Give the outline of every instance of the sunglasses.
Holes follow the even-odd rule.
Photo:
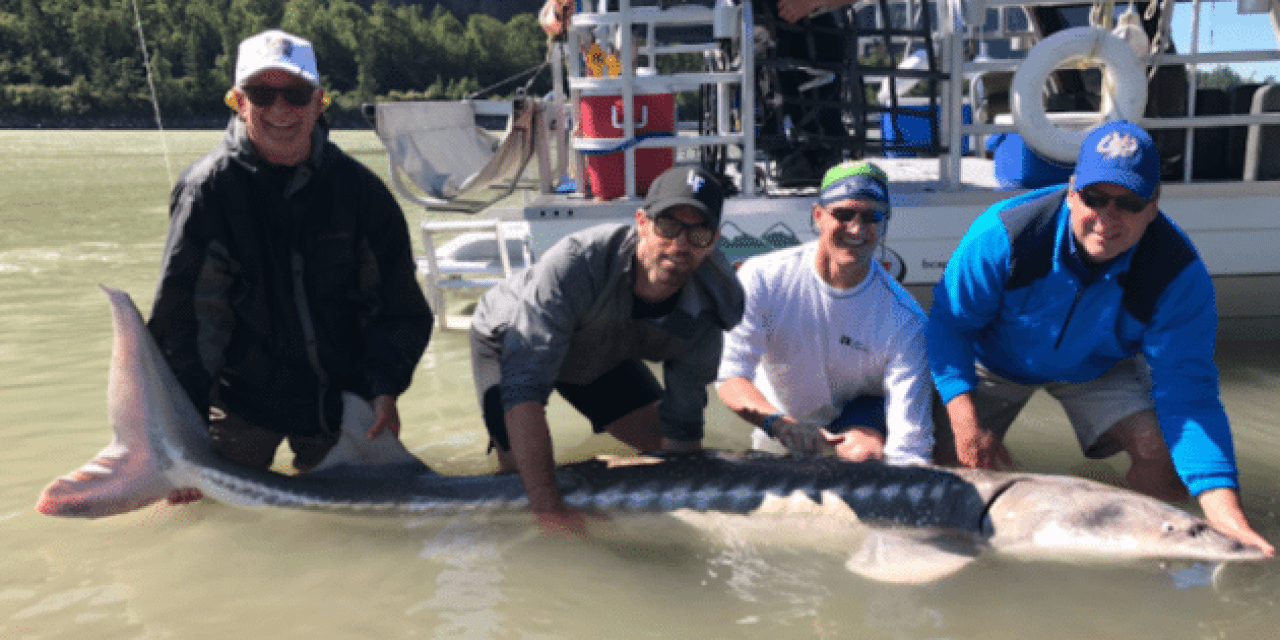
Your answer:
[[[1114,196],[1086,188],[1078,191],[1082,201],[1089,209],[1101,210],[1114,200],[1116,206],[1119,210],[1129,213],[1138,213],[1145,209],[1149,204],[1148,200],[1134,194],[1126,194]]]
[[[306,106],[311,100],[316,88],[305,85],[278,88],[280,87],[254,86],[242,86],[243,91],[254,106],[261,108],[267,108],[274,104],[277,96],[282,96],[287,104],[296,107]]]
[[[842,224],[852,221],[856,217],[860,217],[862,224],[877,224],[883,222],[888,219],[888,211],[881,209],[841,208],[828,209],[829,214]]]
[[[684,223],[671,216],[659,216],[653,220],[655,233],[661,238],[671,240],[675,239],[688,230],[687,240],[693,247],[701,249],[711,246],[716,240],[717,230],[711,227],[700,224],[693,225]]]

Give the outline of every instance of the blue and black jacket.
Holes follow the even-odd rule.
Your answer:
[[[1006,379],[1025,384],[1078,383],[1095,379],[1122,360],[1142,353],[1151,367],[1154,382],[1153,397],[1163,433],[1179,474],[1193,495],[1215,488],[1237,487],[1237,472],[1228,421],[1218,395],[1218,375],[1213,359],[1217,320],[1213,287],[1208,271],[1184,232],[1160,212],[1136,246],[1093,271],[1083,263],[1072,240],[1065,185],[1032,192],[995,204],[975,221],[961,241],[935,290],[928,328],[928,353],[934,381],[944,403],[976,387],[975,361]]]

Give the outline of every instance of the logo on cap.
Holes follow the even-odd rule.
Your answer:
[[[1099,142],[1096,147],[1097,152],[1103,156],[1109,158],[1132,157],[1137,153],[1139,146],[1138,141],[1131,135],[1112,132],[1103,137]]]
[[[263,39],[261,47],[261,55],[264,57],[284,61],[289,61],[293,53],[293,43],[286,38],[275,36],[269,36]]]
[[[706,180],[695,172],[691,170],[687,175],[686,183],[691,187],[694,193],[698,193],[705,184]]]

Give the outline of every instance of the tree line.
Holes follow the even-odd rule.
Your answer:
[[[332,99],[331,115],[356,114],[361,103],[382,99],[457,99],[527,71],[546,60],[546,39],[533,14],[521,14],[504,23],[488,15],[472,14],[464,24],[440,5],[426,13],[418,5],[394,7],[385,0],[378,0],[367,10],[349,0],[136,0],[137,18],[133,0],[0,0],[0,116],[69,118],[151,116],[153,108],[138,24],[146,43],[156,97],[163,117],[227,116],[222,97],[233,82],[238,44],[242,39],[269,28],[280,28],[310,40],[315,47],[322,84]],[[524,80],[497,88],[497,95],[510,95]],[[544,92],[551,85],[545,72],[533,89]]]
[[[351,0],[136,0],[137,18],[133,0],[0,0],[0,124],[17,118],[71,121],[119,117],[148,118],[154,113],[139,29],[145,38],[157,101],[164,118],[208,118],[211,123],[223,121],[228,113],[221,98],[233,81],[238,43],[247,36],[275,26],[309,39],[315,45],[322,83],[332,99],[330,118],[358,123],[359,104],[376,100],[458,99],[528,71],[546,60],[546,38],[532,13],[519,14],[504,23],[486,14],[471,14],[464,23],[438,4],[430,13],[415,5],[392,6],[387,0],[377,0],[366,9]],[[1242,80],[1226,66],[1199,72],[1200,87],[1238,84]],[[532,89],[536,95],[550,89],[549,74],[541,73]],[[524,80],[497,87],[495,95],[510,95]],[[701,59],[690,56],[677,67],[698,68]]]

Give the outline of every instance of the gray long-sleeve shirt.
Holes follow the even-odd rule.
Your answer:
[[[681,290],[679,301],[670,313],[657,319],[633,319],[636,248],[639,238],[633,225],[610,225],[596,226],[560,239],[530,268],[517,273],[485,294],[476,308],[471,331],[501,354],[501,394],[504,411],[529,401],[546,402],[556,382],[589,383],[626,360],[636,358],[663,363],[665,392],[659,407],[663,435],[676,440],[696,440],[702,437],[707,386],[716,376],[724,332],[741,320],[744,293],[729,263],[718,250],[709,255]]]

